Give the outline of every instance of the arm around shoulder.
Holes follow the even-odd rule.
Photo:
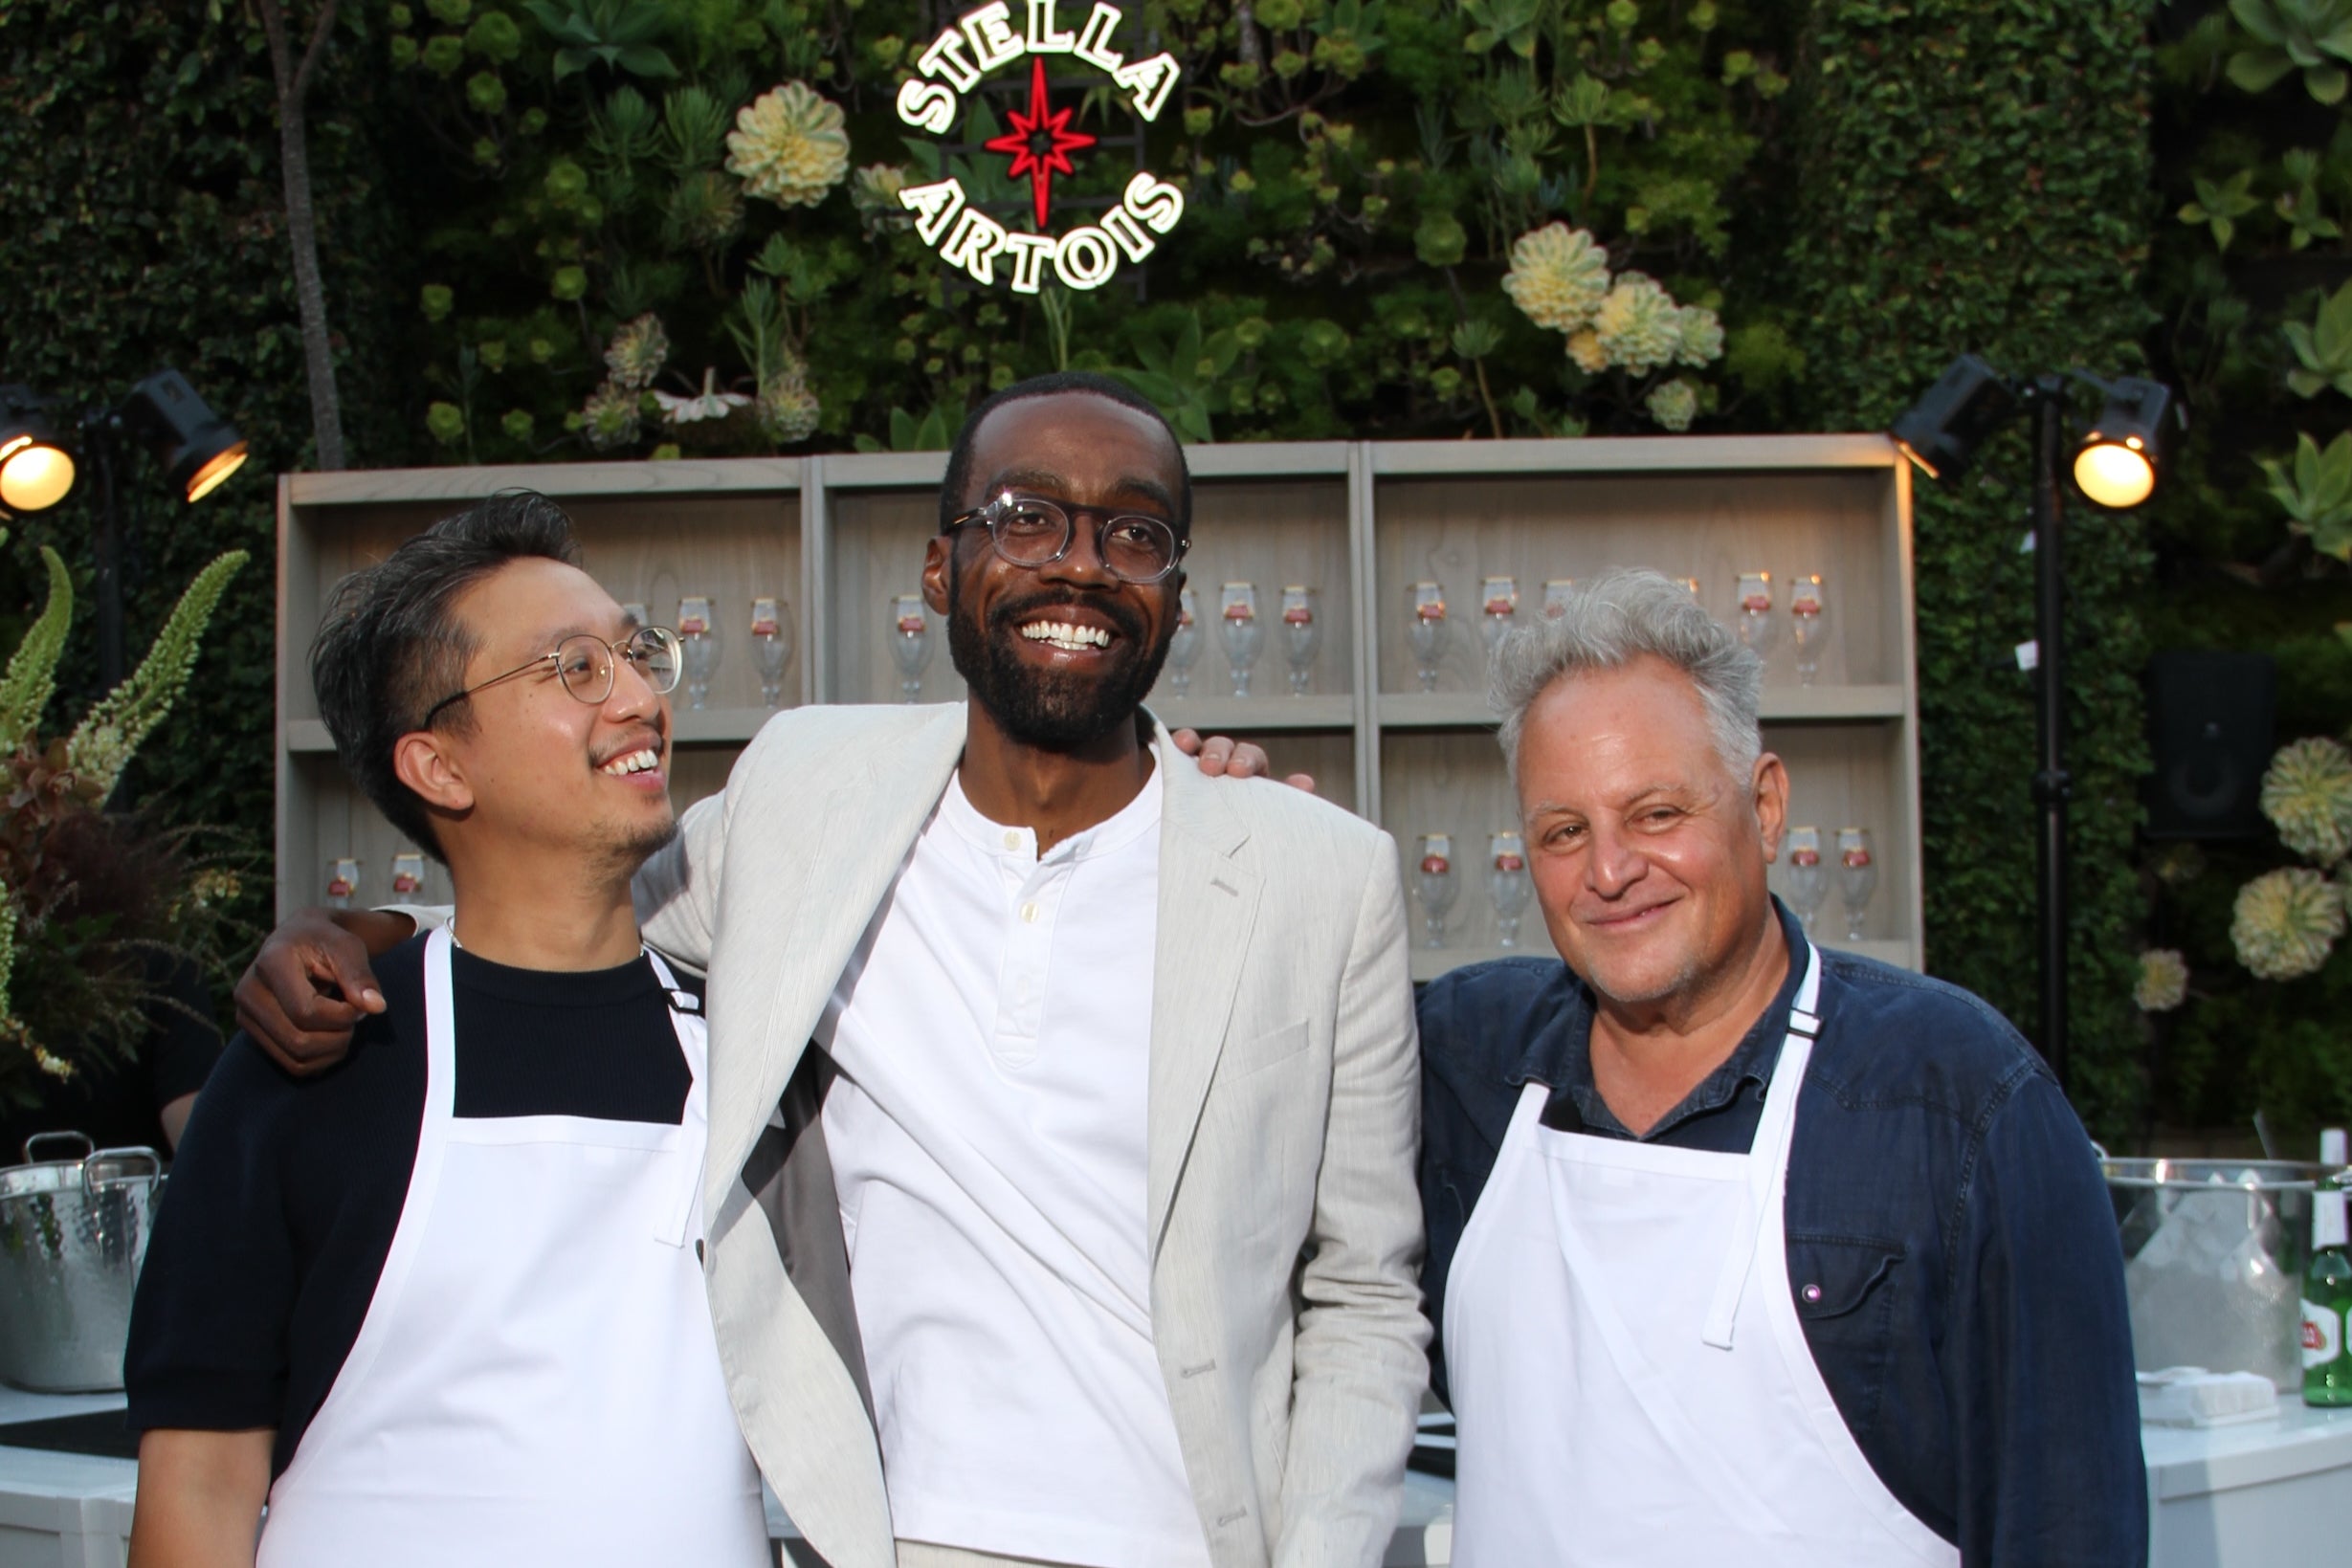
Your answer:
[[[253,1568],[261,1515],[271,1483],[272,1430],[211,1431],[158,1429],[145,1432],[140,1445],[138,1483],[128,1557],[129,1568]]]

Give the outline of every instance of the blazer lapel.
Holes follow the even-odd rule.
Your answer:
[[[843,755],[810,757],[758,784],[759,798],[743,803],[731,827],[719,939],[711,969],[712,1143],[705,1196],[713,1213],[782,1098],[827,1002],[962,755],[965,709],[957,703],[898,741],[878,740]],[[794,795],[803,774],[830,773],[832,787]]]
[[[1205,779],[1190,759],[1176,751],[1165,729],[1156,726],[1155,743],[1163,777],[1163,818],[1149,1071],[1148,1179],[1148,1235],[1155,1264],[1178,1183],[1221,1051],[1258,909],[1263,879],[1235,856],[1248,835],[1246,825],[1218,793],[1234,786]]]

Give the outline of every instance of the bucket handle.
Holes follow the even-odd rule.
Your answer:
[[[110,1187],[133,1185],[151,1181],[161,1176],[163,1168],[161,1158],[153,1148],[142,1146],[96,1150],[82,1160],[81,1174],[85,1192],[93,1194]]]
[[[82,1160],[91,1156],[96,1148],[94,1140],[85,1134],[78,1131],[52,1131],[33,1134],[25,1139],[22,1147],[26,1163],[46,1163],[34,1152],[37,1147],[45,1144],[67,1142],[78,1144],[78,1154],[72,1158]]]

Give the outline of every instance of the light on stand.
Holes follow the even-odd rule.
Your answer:
[[[2105,386],[2106,403],[2095,427],[2086,434],[2074,461],[2073,475],[2077,487],[2094,503],[2112,510],[2129,509],[2142,503],[2154,491],[2161,455],[2163,417],[2170,403],[2170,390],[2159,383],[2125,377]]]
[[[200,500],[242,466],[249,446],[233,428],[214,414],[180,372],[166,367],[136,385],[121,410],[124,426],[151,449],[171,485],[190,502]]]
[[[43,411],[46,402],[23,385],[0,386],[0,508],[16,513],[35,513],[55,507],[71,492],[77,477],[77,465]]]

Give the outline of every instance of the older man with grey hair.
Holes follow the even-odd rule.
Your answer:
[[[1443,1336],[1432,1362],[1459,1423],[1456,1568],[1937,1564],[2131,1565],[2146,1559],[2146,1502],[2118,1233],[2087,1137],[2044,1064],[2001,1016],[1969,993],[1864,958],[1818,949],[1765,887],[1786,817],[1787,771],[1761,743],[1759,660],[1665,577],[1627,571],[1599,579],[1556,620],[1513,635],[1498,651],[1494,684],[1539,902],[1563,962],[1522,957],[1453,971],[1422,996],[1428,1302]]]

